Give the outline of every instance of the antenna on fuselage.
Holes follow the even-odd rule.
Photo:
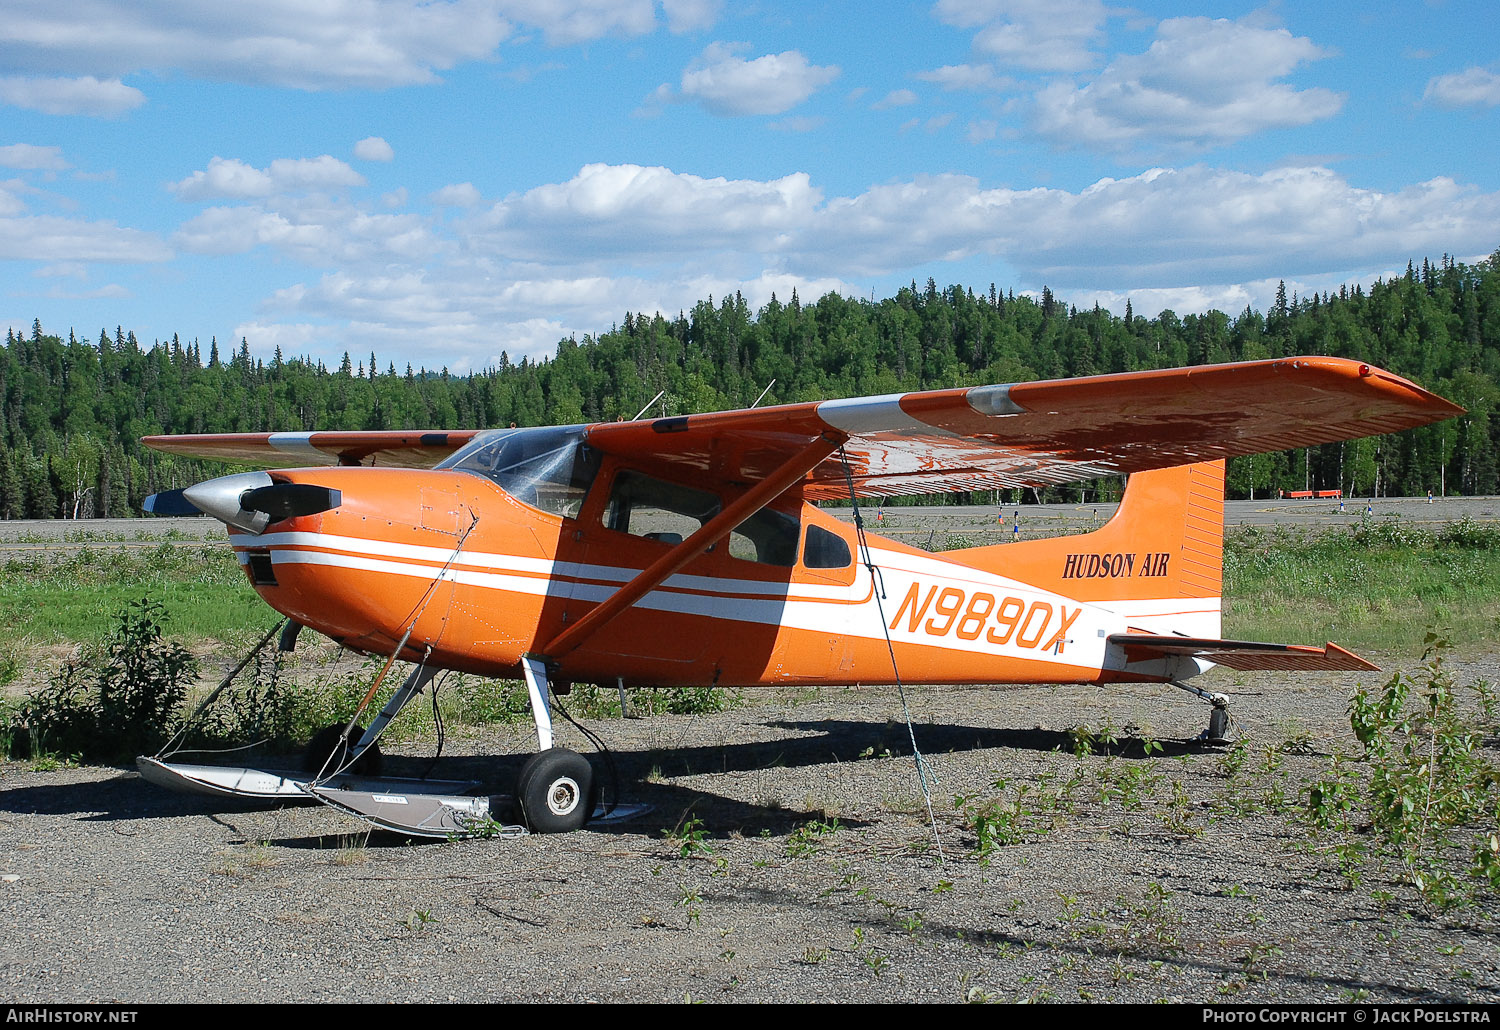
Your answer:
[[[756,407],[774,385],[777,380],[773,378],[757,398],[755,402],[749,407],[753,409]]]
[[[642,418],[646,412],[664,396],[666,390],[662,390],[645,405],[636,416],[634,420],[638,420]]]

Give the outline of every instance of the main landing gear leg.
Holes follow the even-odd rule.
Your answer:
[[[538,738],[539,751],[525,762],[519,774],[515,793],[516,803],[525,824],[535,832],[550,833],[580,829],[593,812],[596,796],[594,771],[587,759],[568,749],[555,747],[547,698],[547,676],[544,659],[527,656],[521,662]]]
[[[1207,728],[1198,736],[1197,740],[1204,743],[1220,744],[1229,742],[1232,725],[1232,720],[1228,708],[1229,700],[1227,696],[1217,693],[1212,693],[1179,681],[1170,681],[1172,685],[1193,694],[1210,703],[1212,707]]]

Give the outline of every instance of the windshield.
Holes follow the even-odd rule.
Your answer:
[[[583,444],[584,426],[554,427],[496,430],[479,436],[435,467],[464,471],[490,479],[516,499],[547,512],[569,518],[576,517],[599,468],[599,454]]]

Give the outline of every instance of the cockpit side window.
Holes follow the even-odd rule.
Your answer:
[[[721,499],[716,493],[662,480],[631,470],[621,470],[614,479],[603,518],[606,528],[674,545],[689,537],[722,510]],[[800,527],[797,518],[767,507],[754,514],[729,533],[729,555],[737,559],[789,568],[795,564]]]
[[[675,545],[688,537],[720,512],[720,500],[716,494],[661,480],[630,470],[621,470],[614,478],[604,519],[606,528]]]
[[[490,479],[517,500],[547,512],[567,518],[576,518],[600,466],[600,455],[583,443],[583,426],[499,430],[481,435],[437,466],[467,472]]]

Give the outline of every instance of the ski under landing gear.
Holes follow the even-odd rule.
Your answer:
[[[580,829],[591,819],[603,818],[596,808],[598,789],[593,767],[587,758],[565,748],[555,747],[547,695],[546,669],[541,659],[527,658],[522,665],[541,749],[524,763],[518,777],[514,796],[462,797],[397,789],[383,791],[364,789],[347,790],[315,781],[306,785],[307,792],[328,804],[383,827],[410,834],[453,838],[511,836],[527,832],[554,833]],[[354,755],[367,754],[390,719],[420,691],[432,674],[418,668],[409,678],[354,746]],[[623,819],[642,813],[646,806],[613,806],[611,819]],[[496,819],[508,806],[524,825],[506,824]]]
[[[590,760],[568,749],[554,747],[545,666],[541,660],[528,658],[523,667],[540,749],[523,764],[514,795],[476,795],[477,782],[377,777],[380,750],[377,741],[390,721],[427,687],[436,670],[415,667],[368,728],[339,723],[321,730],[304,752],[301,771],[283,771],[186,764],[170,761],[177,751],[136,759],[143,778],[169,789],[214,797],[282,803],[315,800],[389,830],[413,836],[446,839],[563,832],[579,829],[590,821],[618,821],[644,813],[646,805],[613,805],[607,815],[597,810],[598,780]],[[222,690],[245,663],[241,663],[220,686]],[[272,638],[269,632],[255,651]]]

